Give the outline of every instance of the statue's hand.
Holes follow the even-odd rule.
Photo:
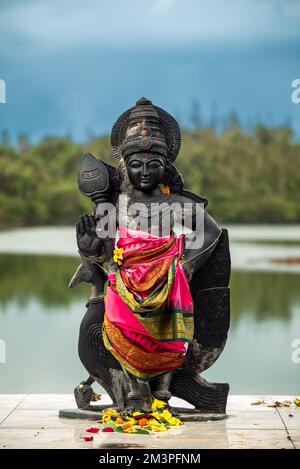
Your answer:
[[[103,246],[103,239],[97,237],[96,228],[96,223],[94,219],[91,215],[85,214],[80,217],[78,224],[76,222],[76,230],[77,244],[80,252],[87,256],[93,256],[98,254]]]

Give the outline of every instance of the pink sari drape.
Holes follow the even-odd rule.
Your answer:
[[[123,260],[120,270],[121,281],[128,296],[128,303],[118,288],[115,272],[109,275],[109,283],[105,300],[105,323],[106,345],[125,368],[131,373],[142,379],[147,379],[158,374],[174,370],[183,363],[188,345],[193,335],[193,303],[186,277],[180,262],[183,252],[184,237],[175,238],[171,236],[159,237],[143,232],[120,227],[120,236],[117,247],[123,249]],[[169,292],[166,300],[155,310],[150,306],[148,310],[142,307],[163,290]],[[134,298],[137,309],[132,308],[130,294]]]

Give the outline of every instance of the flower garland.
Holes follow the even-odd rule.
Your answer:
[[[167,404],[164,402],[157,399],[153,399],[152,404],[152,411],[149,415],[141,412],[134,412],[129,418],[128,416],[124,419],[117,410],[112,409],[108,409],[103,412],[102,419],[99,423],[99,427],[93,427],[86,429],[86,433],[110,432],[146,434],[150,434],[154,432],[161,432],[169,430],[173,426],[177,427],[182,424],[181,420],[173,416],[171,412],[165,408]],[[86,436],[82,438],[86,441],[93,441],[93,436]]]

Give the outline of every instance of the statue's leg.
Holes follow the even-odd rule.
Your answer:
[[[152,395],[150,386],[148,382],[144,382],[138,381],[138,385],[141,393],[142,395],[142,411],[146,413],[150,413],[152,410]]]
[[[111,398],[115,407],[121,411],[125,409],[128,414],[131,411],[138,411],[151,412],[151,392],[149,383],[139,382],[133,377],[128,374],[114,357],[105,347],[103,341],[102,332],[104,313],[104,302],[103,298],[96,301],[94,300],[89,302],[88,308],[80,326],[80,330],[78,348],[80,359],[92,378],[104,388]],[[84,386],[81,384],[76,388],[77,398],[80,394],[80,399],[77,399],[81,409],[89,406],[92,389],[89,383]]]
[[[152,402],[151,389],[149,383],[140,381],[136,379],[136,378],[129,374],[125,368],[122,369],[127,378],[130,391],[129,390],[128,397],[128,405],[126,411],[128,413],[132,413],[132,411],[136,411],[151,412],[151,406]]]
[[[165,402],[169,401],[171,397],[171,393],[169,389],[172,380],[173,372],[169,372],[162,375],[157,378],[155,391],[154,389],[153,393],[154,397]]]

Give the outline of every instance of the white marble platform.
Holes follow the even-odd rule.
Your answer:
[[[260,406],[251,405],[252,401],[263,400],[270,404],[276,401],[293,400],[297,396],[230,396],[227,409],[228,417],[227,421],[215,421],[192,423],[186,423],[182,426],[165,432],[152,435],[142,435],[111,433],[95,433],[93,442],[86,442],[80,437],[86,435],[85,429],[96,424],[91,422],[58,418],[58,410],[64,408],[77,408],[72,394],[1,394],[0,399],[0,448],[104,448],[108,449],[119,448],[174,448],[179,449],[202,448],[273,448],[300,449],[300,407],[282,408],[271,408],[266,405]],[[172,399],[172,405],[182,405],[183,401],[176,399]],[[103,396],[101,403],[109,403],[109,397]]]

